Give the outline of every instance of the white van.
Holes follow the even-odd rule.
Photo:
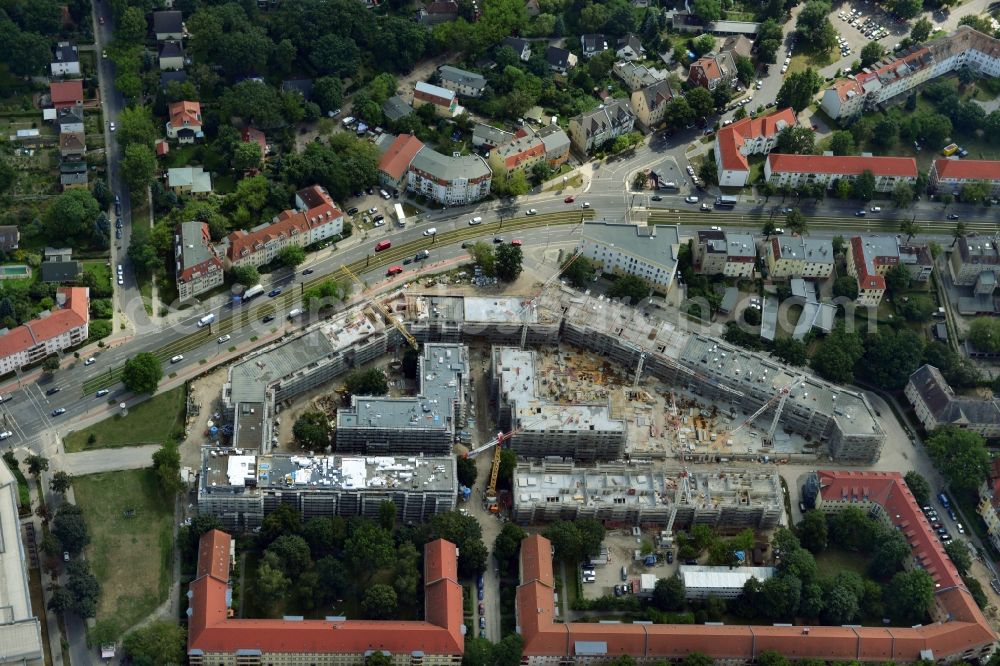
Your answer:
[[[435,226],[427,229],[423,232],[424,237],[425,236],[432,236],[436,235],[436,230]]]
[[[203,327],[210,324],[215,321],[216,315],[213,313],[204,316],[198,320],[198,327]]]
[[[175,355],[170,359],[170,363],[173,364],[177,363],[183,360],[183,355]]]
[[[482,218],[481,216],[477,216],[470,219],[469,224],[471,226],[473,226],[478,225],[482,223]]]
[[[348,116],[342,120],[342,125],[346,127],[347,126],[351,125],[354,121],[354,117],[350,116]]]
[[[293,319],[302,314],[303,310],[299,308],[295,308],[288,313],[287,317],[289,320]]]

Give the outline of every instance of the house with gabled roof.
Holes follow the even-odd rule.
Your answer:
[[[81,72],[78,48],[75,44],[67,41],[63,41],[58,43],[54,51],[54,57],[50,64],[51,75],[54,77],[59,76],[79,76]]]
[[[588,59],[604,51],[608,50],[609,46],[607,37],[602,34],[583,34],[580,38],[583,57]]]
[[[796,118],[792,109],[786,108],[769,115],[752,118],[745,118],[720,129],[715,136],[715,153],[720,187],[742,187],[746,185],[750,174],[750,168],[747,156],[759,154],[768,154],[774,147],[781,131],[796,124]]]
[[[191,298],[222,285],[224,281],[223,261],[213,245],[208,224],[200,221],[190,221],[179,224],[174,233],[175,257],[175,280],[179,298],[183,300]]]
[[[501,41],[501,46],[505,46],[511,48],[517,54],[521,61],[526,62],[530,59],[532,50],[531,49],[531,43],[526,39],[514,37],[506,37]]]
[[[566,74],[568,70],[576,66],[577,62],[577,56],[565,49],[549,45],[546,50],[546,61],[551,69],[561,74]]]
[[[915,414],[927,432],[931,432],[940,427],[948,426],[974,432],[988,439],[1000,438],[1000,405],[995,397],[988,398],[972,395],[966,396],[956,394],[947,381],[936,367],[926,364],[916,370],[910,377],[904,392],[914,409]]]
[[[670,101],[674,98],[674,94],[667,80],[663,80],[631,93],[632,108],[635,112],[637,120],[644,129],[650,130],[663,122],[666,109]]]
[[[9,373],[63,350],[84,343],[89,336],[89,310],[90,300],[89,287],[60,287],[56,295],[56,307],[43,313],[39,317],[0,335],[0,373]]]
[[[460,114],[463,109],[458,105],[456,93],[443,87],[430,84],[419,80],[414,86],[413,103],[413,108],[417,109],[428,104],[433,105],[436,115],[447,118],[451,118]]]
[[[177,10],[153,11],[153,32],[157,41],[174,40],[182,40],[185,36],[183,17],[182,12]]]
[[[651,86],[667,79],[667,74],[665,70],[661,70],[643,65],[638,65],[633,62],[623,61],[617,61],[612,68],[612,72],[624,82],[627,89],[632,93],[648,86]]]
[[[486,87],[486,78],[479,74],[448,65],[444,65],[438,68],[438,80],[441,87],[453,91],[456,95],[477,98],[482,95]]]
[[[645,50],[639,38],[631,32],[623,37],[618,39],[616,43],[616,59],[630,62],[642,59],[645,54]]]
[[[180,41],[170,40],[158,43],[158,57],[159,69],[163,71],[174,71],[183,69],[185,66],[185,58],[183,46]]]
[[[628,100],[617,99],[609,104],[572,118],[569,125],[569,134],[573,146],[580,154],[585,154],[591,150],[629,132],[633,131],[636,118]]]
[[[73,107],[78,105],[82,106],[84,98],[82,80],[70,80],[66,81],[50,82],[49,86],[50,92],[50,99],[52,107],[58,110],[64,108]]]
[[[701,86],[711,91],[721,85],[728,85],[736,76],[735,60],[730,52],[721,52],[717,54],[711,54],[701,57],[690,65],[688,81],[691,85]]]
[[[180,143],[193,143],[198,139],[204,138],[201,108],[200,103],[195,101],[180,101],[169,105],[169,119],[166,125],[166,138],[176,140]]]

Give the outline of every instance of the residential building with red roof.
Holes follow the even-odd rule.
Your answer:
[[[180,143],[194,143],[196,139],[203,138],[201,106],[199,102],[191,101],[181,101],[169,105],[169,119],[166,125],[166,138],[176,140]]]
[[[847,273],[856,278],[858,288],[857,305],[865,307],[878,307],[886,288],[885,275],[889,270],[899,264],[899,256],[897,240],[894,236],[873,236],[867,237],[855,236],[850,239],[850,247],[847,253]]]
[[[515,171],[524,171],[529,169],[535,164],[545,159],[545,147],[541,139],[523,128],[516,133],[513,141],[497,147],[491,151],[488,162],[494,173],[508,177]]]
[[[56,109],[71,108],[83,104],[84,96],[83,91],[82,80],[70,80],[68,81],[59,81],[50,83],[50,98],[52,107]]]
[[[845,179],[852,182],[866,171],[871,172],[875,179],[875,192],[890,192],[899,184],[915,185],[918,174],[916,161],[912,158],[864,155],[856,156],[769,154],[764,165],[764,178],[775,187],[794,188],[809,184],[821,184],[828,188],[837,181]]]
[[[995,197],[1000,197],[1000,161],[991,160],[938,159],[933,161],[929,175],[929,184],[931,188],[939,192],[960,195],[965,185],[972,183],[985,183],[989,186],[988,196]]]
[[[424,546],[424,621],[381,621],[351,620],[333,615],[323,620],[309,620],[293,617],[282,619],[238,619],[231,617],[231,573],[234,555],[232,537],[216,529],[203,535],[199,545],[199,558],[196,578],[189,586],[188,663],[192,666],[213,666],[217,664],[268,664],[363,663],[367,655],[377,652],[390,656],[394,662],[432,666],[459,665],[464,649],[464,634],[462,589],[458,581],[456,545],[440,538]]]
[[[911,46],[861,71],[852,77],[838,80],[824,91],[820,107],[834,119],[851,118],[865,110],[875,107],[898,95],[906,93],[924,82],[958,69],[967,67],[987,77],[1000,77],[1000,41],[991,36],[983,34],[968,26],[960,26],[946,37]]]
[[[85,342],[89,334],[89,287],[60,287],[57,291],[57,307],[37,318],[13,329],[0,336],[0,374],[11,372],[26,365],[40,361],[50,355]]]
[[[995,548],[1000,548],[1000,458],[993,458],[988,476],[979,489],[979,503],[977,509],[978,514],[982,517],[986,525],[989,538]]]
[[[393,139],[381,156],[378,167],[379,182],[382,186],[397,190],[404,189],[407,171],[414,157],[425,145],[415,136],[408,134],[402,134]]]
[[[721,52],[717,54],[711,54],[701,57],[690,65],[689,69],[688,84],[700,86],[711,91],[721,85],[725,85],[736,76],[735,60],[730,52]]]
[[[746,156],[769,153],[776,144],[778,135],[783,129],[796,125],[796,118],[792,109],[786,108],[769,115],[743,119],[720,129],[715,135],[715,152],[720,187],[742,187],[746,185],[750,175],[750,168]]]
[[[185,300],[222,285],[224,281],[223,261],[213,246],[207,222],[190,221],[179,224],[175,231],[175,278],[179,299]]]
[[[295,199],[297,210],[283,210],[269,223],[260,225],[249,231],[238,230],[228,235],[223,241],[226,268],[248,265],[256,267],[272,262],[284,247],[293,245],[305,247],[339,234],[343,231],[344,215],[323,187],[316,185],[297,191]]]
[[[531,666],[555,663],[596,663],[627,655],[643,663],[682,658],[693,652],[701,652],[721,663],[750,663],[766,651],[774,651],[790,659],[816,659],[828,661],[909,662],[928,659],[943,663],[988,657],[997,637],[974,601],[899,473],[818,471],[814,482],[818,487],[817,508],[830,514],[849,506],[860,506],[903,534],[913,550],[911,565],[925,569],[935,582],[935,598],[930,623],[911,627],[896,627],[693,624],[688,625],[596,623],[565,623],[557,621],[551,542],[538,534],[523,539],[520,554],[520,581],[515,598],[516,625],[524,641],[523,663]]]

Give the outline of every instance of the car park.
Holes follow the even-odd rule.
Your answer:
[[[221,336],[217,339],[218,344],[222,344],[231,340],[231,336],[228,334]]]

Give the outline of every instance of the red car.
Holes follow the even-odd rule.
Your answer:
[[[564,203],[565,203],[569,204],[574,202],[574,198],[573,196],[569,196],[564,199]]]
[[[511,241],[511,244],[514,246],[520,246],[522,245],[522,241],[519,239],[515,239]]]

